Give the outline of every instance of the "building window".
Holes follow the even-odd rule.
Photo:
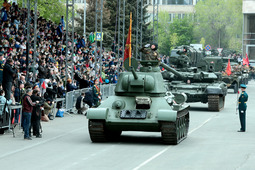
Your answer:
[[[167,0],[162,0],[162,5],[167,5]]]
[[[169,18],[171,19],[169,19],[171,23],[172,19],[172,14],[169,14]]]
[[[176,0],[168,0],[167,4],[169,5],[176,4]]]
[[[178,14],[178,19],[181,19],[181,14]]]
[[[184,0],[178,0],[177,3],[179,5],[183,5],[184,4]]]

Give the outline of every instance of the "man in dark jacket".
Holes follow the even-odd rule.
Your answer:
[[[3,70],[3,83],[2,81],[3,88],[4,92],[5,90],[6,99],[9,100],[10,98],[11,91],[12,85],[14,80],[17,75],[17,72],[13,65],[14,63],[15,62],[11,59],[7,59],[6,63]]]
[[[40,83],[40,88],[42,84],[47,77],[48,72],[48,68],[46,66],[45,60],[41,60],[40,62],[40,66],[38,68],[39,73],[38,71],[38,76]]]
[[[30,97],[32,94],[32,88],[31,90],[30,88],[26,90],[26,94],[24,96],[22,102],[23,100],[22,105],[23,103],[22,112],[22,116],[24,135],[24,139],[27,140],[32,140],[32,139],[29,135],[29,131],[31,123],[31,115],[33,110],[33,106],[34,106],[39,103],[39,101],[33,102],[32,101]]]
[[[54,100],[57,93],[57,90],[52,88],[52,84],[50,83],[48,83],[48,87],[46,88],[46,92],[48,96],[44,96],[45,99],[49,98],[53,101]]]
[[[40,138],[43,136],[40,133],[39,129],[40,129],[41,112],[42,112],[44,104],[44,100],[40,97],[40,91],[39,91],[35,89],[34,91],[33,89],[33,93],[31,97],[32,102],[40,101],[39,102],[39,103],[34,106],[33,107],[32,115],[31,119],[31,123],[33,128],[33,135],[37,137],[35,138]]]
[[[82,78],[79,76],[77,72],[76,72],[74,77],[76,81],[77,80],[79,83],[80,90],[81,89],[90,87],[89,86],[89,82],[86,78],[86,75],[83,75]]]
[[[82,95],[78,97],[76,103],[76,109],[78,110],[78,114],[84,114],[82,113],[88,109],[88,105],[87,107],[84,102],[85,94],[83,91],[81,94]]]

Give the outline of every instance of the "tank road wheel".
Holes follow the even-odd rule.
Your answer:
[[[185,109],[184,113],[183,113],[180,115],[178,115],[176,122],[170,122],[164,121],[160,122],[161,128],[161,134],[163,143],[166,144],[175,145],[179,143],[187,137],[189,125],[189,112]]]
[[[106,123],[102,120],[89,120],[89,129],[90,137],[92,142],[106,142],[105,124]]]
[[[234,85],[234,93],[236,94],[238,91],[238,84],[236,82]]]
[[[208,110],[211,111],[219,111],[224,108],[225,98],[224,96],[214,95],[208,95]]]

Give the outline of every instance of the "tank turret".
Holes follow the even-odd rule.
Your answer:
[[[189,122],[189,111],[188,113],[189,106],[185,104],[186,96],[185,94],[174,96],[168,92],[163,82],[164,82],[159,66],[159,61],[155,60],[145,61],[140,61],[141,67],[137,72],[138,65],[137,61],[132,58],[130,64],[128,60],[125,60],[124,64],[126,71],[121,73],[118,79],[115,90],[115,95],[109,97],[97,108],[88,109],[87,116],[89,120],[89,129],[90,137],[93,142],[103,142],[120,136],[122,131],[140,131],[161,132],[162,140],[164,144],[177,144],[187,137]],[[178,102],[174,102],[175,99]]]
[[[204,82],[211,83],[219,80],[218,76],[214,73],[200,71],[199,73],[197,69],[197,68],[190,69],[189,72],[178,71],[163,63],[161,63],[160,66],[170,72],[163,72],[162,74],[164,79],[166,79],[170,81],[176,80],[181,81],[185,81],[185,82],[189,80],[191,82],[189,83],[200,82]],[[171,72],[172,74],[168,73]],[[176,76],[173,76],[174,75]]]

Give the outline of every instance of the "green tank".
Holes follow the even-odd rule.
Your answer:
[[[205,71],[211,69],[209,68],[213,68],[214,71],[218,72],[222,72],[222,81],[226,83],[228,88],[229,89],[233,89],[234,93],[237,93],[239,88],[240,84],[248,84],[248,71],[235,60],[231,58],[226,57],[212,56],[206,56],[196,65]],[[227,75],[225,72],[226,69],[228,64],[228,60],[230,60],[231,67],[232,69],[232,73],[231,75]]]
[[[89,109],[87,113],[88,125],[89,132],[92,142],[104,142],[110,140],[115,139],[121,135],[122,131],[138,131],[161,132],[162,140],[163,144],[177,144],[187,137],[189,125],[189,105],[185,104],[186,96],[185,94],[179,94],[174,97],[171,93],[167,92],[160,70],[158,63],[158,61],[140,61],[141,66],[138,72],[135,71],[137,67],[136,60],[132,59],[132,67],[127,66],[128,58],[125,62],[125,67],[127,71],[120,74],[115,90],[115,95],[109,97],[98,107]]]
[[[178,71],[172,68],[165,64],[161,63],[160,65],[168,71],[162,72],[163,77],[167,82],[168,91],[175,95],[183,93],[187,94],[187,103],[199,102],[204,103],[208,103],[208,110],[213,111],[219,111],[224,108],[225,98],[227,91],[227,87],[225,83],[220,80],[220,76],[212,72],[208,72],[200,71],[196,68],[189,68],[189,71]]]

